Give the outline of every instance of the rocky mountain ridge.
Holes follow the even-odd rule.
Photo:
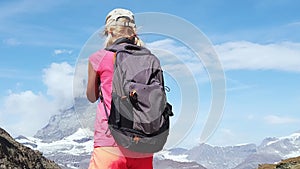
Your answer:
[[[300,169],[300,157],[293,157],[295,158],[291,158],[283,160],[276,164],[263,164],[259,165],[258,169]]]
[[[40,169],[60,169],[60,167],[55,163],[54,162],[47,159],[42,155],[42,153],[36,150],[33,150],[19,143],[12,138],[6,131],[1,128],[0,129],[0,168],[15,169],[33,169],[31,168]]]

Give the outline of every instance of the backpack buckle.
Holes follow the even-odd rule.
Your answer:
[[[137,136],[133,136],[132,138],[132,142],[135,142],[135,144],[138,144],[141,139],[141,138]]]

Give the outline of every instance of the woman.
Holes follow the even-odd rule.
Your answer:
[[[98,104],[96,116],[94,138],[94,148],[90,162],[89,169],[153,169],[153,154],[141,154],[130,151],[118,146],[108,130],[108,122],[103,103],[99,102]],[[87,97],[90,102],[96,102],[99,98],[99,90],[100,78],[101,80],[101,87],[104,100],[103,100],[109,114],[111,106],[112,80],[114,69],[114,53],[103,49],[102,49],[89,56],[87,93]],[[116,42],[125,41],[136,44],[141,46],[143,44],[136,34],[136,27],[133,13],[129,10],[117,8],[111,11],[106,17],[104,35],[106,36],[105,47],[108,47]]]

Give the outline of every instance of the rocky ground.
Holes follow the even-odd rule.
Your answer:
[[[54,162],[47,159],[43,156],[41,152],[28,148],[17,142],[4,130],[0,127],[0,168],[3,169],[56,169],[60,169],[60,167],[55,163]]]
[[[291,158],[284,160],[283,160],[277,164],[264,164],[260,165],[258,169],[300,169],[300,157],[294,157],[296,158]]]

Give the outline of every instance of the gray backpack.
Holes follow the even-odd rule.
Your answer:
[[[173,116],[172,107],[167,101],[166,96],[162,69],[161,68],[159,59],[155,56],[147,49],[133,44],[127,39],[124,38],[119,40],[111,46],[105,49],[107,50],[115,52],[116,56],[114,66],[114,72],[112,90],[112,97],[110,114],[108,114],[104,103],[104,107],[108,118],[109,129],[117,144],[132,151],[144,153],[153,153],[162,150],[169,134],[169,116]]]

